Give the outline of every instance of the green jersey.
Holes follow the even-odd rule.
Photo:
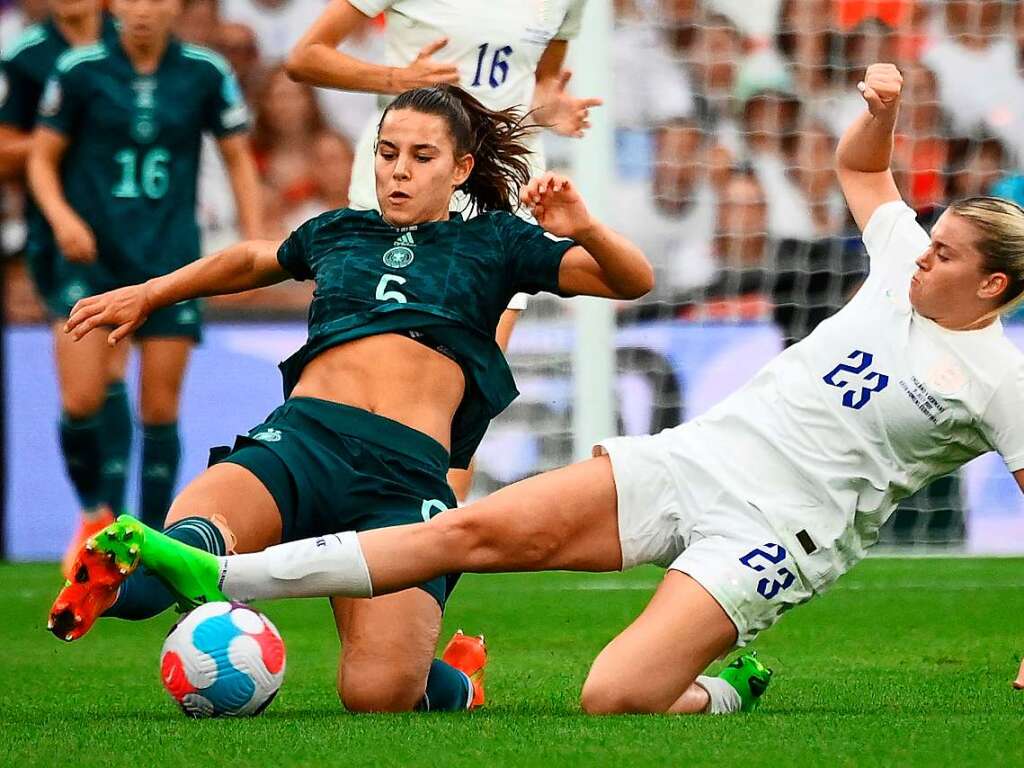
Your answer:
[[[154,74],[138,74],[118,40],[66,51],[58,60],[39,104],[40,123],[66,136],[69,142],[61,170],[64,194],[70,205],[94,231],[99,256],[90,273],[90,286],[101,290],[138,282],[173,271],[199,257],[199,230],[195,215],[197,182],[202,134],[207,130],[219,138],[247,128],[248,112],[235,76],[224,59],[210,50],[171,40]]]
[[[28,133],[36,125],[38,105],[45,85],[59,56],[71,47],[51,19],[27,28],[9,50],[4,51],[0,64],[0,123]],[[47,251],[52,248],[52,240],[47,222],[29,198],[26,214],[28,233],[27,249],[32,253]],[[101,39],[110,41],[117,38],[117,30],[111,17],[105,14],[102,18]]]
[[[518,395],[509,367],[494,338],[499,319],[514,293],[557,292],[561,259],[574,242],[554,235],[507,212],[490,212],[465,220],[455,212],[451,219],[398,229],[386,223],[378,212],[344,209],[325,213],[305,223],[282,244],[277,257],[283,268],[298,280],[313,279],[317,285],[309,312],[309,338],[305,346],[282,364],[286,398],[306,364],[321,352],[346,341],[384,333],[401,333],[429,345],[460,363],[466,378],[466,393],[453,421],[451,466],[466,468],[490,421]]]

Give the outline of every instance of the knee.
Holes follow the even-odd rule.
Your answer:
[[[593,675],[586,680],[581,693],[581,707],[585,713],[595,715],[628,714],[663,712],[664,708],[652,706],[651,702],[647,700],[642,691],[637,690],[624,681],[611,678],[595,678]]]
[[[178,420],[178,395],[177,391],[167,392],[151,393],[143,396],[140,403],[140,416],[144,425],[158,425],[169,424]]]
[[[425,689],[425,679],[421,670],[414,674],[408,672],[380,667],[370,669],[358,670],[347,670],[338,677],[337,688],[338,696],[345,709],[354,713],[378,713],[411,711],[419,704]]]
[[[68,416],[75,419],[84,419],[95,415],[101,410],[106,396],[105,388],[99,387],[69,387],[62,390],[62,407]]]

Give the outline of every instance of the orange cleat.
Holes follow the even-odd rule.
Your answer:
[[[121,559],[95,547],[95,538],[88,538],[77,554],[72,564],[72,578],[66,581],[51,608],[47,628],[60,639],[69,642],[78,639],[88,632],[99,616],[111,606],[116,599],[120,585],[138,565],[137,547],[130,548]]]
[[[453,667],[463,672],[470,678],[473,688],[473,698],[469,708],[473,709],[482,706],[485,702],[484,679],[485,668],[487,661],[487,650],[483,635],[474,637],[466,636],[460,628],[453,636],[442,653],[442,660]]]
[[[82,512],[79,527],[69,544],[62,559],[62,573],[65,579],[72,581],[75,573],[75,564],[77,556],[87,540],[113,522],[115,518],[109,507],[103,506],[96,514],[88,515]]]

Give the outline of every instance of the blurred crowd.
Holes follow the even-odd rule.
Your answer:
[[[877,61],[895,62],[904,74],[904,92],[892,167],[902,194],[927,226],[951,199],[990,193],[1024,202],[1024,3],[1007,0],[787,0],[779,2],[735,2],[720,0],[618,0],[615,42],[615,117],[619,126],[620,228],[637,240],[656,264],[659,285],[644,307],[625,309],[629,317],[676,316],[704,319],[777,320],[789,341],[800,339],[856,289],[867,268],[859,238],[844,204],[832,167],[837,139],[865,107],[856,86],[868,64]]]
[[[798,339],[843,302],[867,271],[863,251],[836,184],[832,157],[838,137],[864,107],[856,86],[867,65],[878,60],[898,63],[906,79],[893,167],[902,193],[927,225],[951,198],[992,193],[1024,202],[1024,4],[1013,0],[617,0],[612,48],[614,83],[609,100],[617,130],[612,223],[641,245],[657,269],[657,288],[645,301],[620,308],[621,322],[660,317],[737,321],[776,320],[789,340]],[[265,237],[280,238],[312,214],[346,204],[354,141],[375,108],[373,95],[315,90],[287,79],[281,61],[324,4],[324,0],[192,0],[181,19],[179,36],[220,51],[236,69],[254,116],[252,138],[263,185]],[[207,252],[238,238],[228,181],[214,152],[207,152],[201,180],[200,214]],[[304,310],[308,288],[293,286],[220,305],[221,312]],[[14,260],[9,264],[7,315],[17,322],[43,317]],[[10,45],[22,28],[45,13],[45,0],[24,0],[0,13],[0,49]],[[372,20],[344,49],[370,60],[383,60],[384,20]],[[17,189],[4,194],[3,247],[16,255],[23,234]],[[567,140],[548,140],[549,164],[565,162]]]

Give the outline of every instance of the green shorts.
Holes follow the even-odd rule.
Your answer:
[[[246,436],[238,436],[233,449],[213,449],[211,461],[225,461],[241,465],[257,476],[274,498],[282,518],[282,541],[286,542],[348,530],[362,531],[425,521],[458,503],[446,479],[450,458],[443,446],[430,437],[400,423],[355,407],[314,398],[291,397]],[[420,585],[443,607],[458,575],[437,578]]]
[[[157,338],[186,338],[198,344],[202,339],[202,303],[195,298],[154,311],[133,334],[134,339]],[[88,265],[64,265],[52,279],[50,289],[44,292],[43,279],[37,279],[37,284],[49,310],[55,318],[67,318],[75,304],[83,298],[113,289],[89,279]]]

